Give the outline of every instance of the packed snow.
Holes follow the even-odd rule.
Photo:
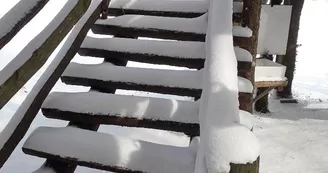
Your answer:
[[[64,158],[72,158],[77,161],[91,163],[97,163],[108,167],[121,168],[136,171],[155,173],[159,170],[164,170],[160,172],[192,173],[194,169],[194,164],[197,150],[193,147],[181,147],[156,144],[148,142],[130,139],[125,137],[120,137],[98,132],[89,131],[71,127],[60,128],[40,127],[34,131],[24,144],[23,148],[36,151],[47,153]]]
[[[147,11],[147,10],[152,11],[163,11],[176,12],[174,11],[183,12],[192,12],[205,13],[208,9],[208,1],[198,0],[163,0],[159,1],[147,0],[111,0],[110,3],[110,7],[112,8],[127,9],[142,10]],[[234,2],[234,12],[242,12],[243,7],[241,2]]]
[[[194,18],[186,18],[164,17],[153,16],[139,15],[125,15],[113,18],[109,18],[104,20],[98,20],[95,24],[104,25],[117,26],[131,28],[139,28],[156,29],[173,31],[184,32],[194,33],[201,34],[205,34],[207,29],[208,16],[207,12],[201,16]],[[233,32],[233,36],[248,37],[252,36],[252,32],[249,28],[245,27],[237,26],[232,27]]]
[[[324,0],[318,0],[316,1],[305,1],[304,11],[302,17],[301,31],[299,41],[302,45],[299,49],[294,83],[293,88],[295,94],[294,96],[299,100],[300,104],[282,104],[277,100],[273,94],[270,100],[270,109],[272,113],[268,114],[256,114],[254,119],[255,123],[254,132],[259,139],[261,144],[261,150],[260,173],[326,173],[328,169],[328,151],[328,81],[327,58],[322,57],[326,54],[325,42],[328,38],[326,31],[328,28],[328,22],[321,22],[327,14],[328,2]],[[12,59],[25,44],[39,32],[33,25],[46,26],[50,11],[57,10],[61,8],[66,0],[50,0],[49,6],[42,10],[40,15],[14,38],[11,43],[0,51],[0,58],[0,69]],[[143,128],[125,128],[114,126],[101,126],[100,131],[121,136],[144,140],[158,143],[184,147],[189,145],[189,138],[181,134],[164,131],[141,129]],[[21,150],[22,145],[26,139],[25,137],[0,172],[5,172],[21,173],[32,172],[41,167],[44,160],[39,158],[23,154]],[[4,128],[8,122],[46,68],[44,66],[19,92],[0,112],[0,131]],[[67,122],[49,119],[44,118],[40,112],[30,128],[28,134],[38,127],[42,126],[63,127],[67,125]],[[89,88],[68,86],[58,82],[53,91],[80,92],[88,91]],[[78,56],[74,61],[78,61],[82,63],[98,63],[102,61],[98,59],[82,58]],[[102,171],[82,167],[78,167],[77,173],[101,173]],[[6,10],[6,3],[12,3],[15,1],[0,0],[2,4],[0,7],[0,18]],[[43,169],[36,173],[50,173],[52,170]],[[120,91],[120,93],[137,94],[141,94],[137,92]],[[140,64],[130,62],[128,66],[137,66]],[[158,95],[146,93],[142,95],[148,95],[152,97]],[[54,56],[47,62],[47,66],[51,62]],[[24,165],[24,170],[20,165]],[[2,2],[6,2],[4,6]]]
[[[191,71],[187,70],[183,71],[175,70],[150,69],[140,68],[127,67],[115,66],[110,63],[92,64],[87,64],[71,63],[67,68],[63,74],[64,77],[70,77],[92,79],[115,82],[120,82],[137,84],[141,84],[153,86],[155,85],[159,86],[176,87],[181,88],[198,89],[202,89],[202,82],[203,70],[195,71]],[[239,92],[252,93],[253,89],[252,83],[248,80],[242,77],[238,77],[238,82]]]
[[[134,39],[122,38],[100,38],[88,36],[84,41],[81,47],[84,48],[91,48],[110,51],[119,52],[137,53],[144,54],[164,56],[168,56],[177,58],[194,59],[205,59],[205,44],[201,42],[183,41],[171,41],[165,40],[167,41],[147,40]],[[246,50],[239,47],[234,48],[236,55],[238,61],[247,62],[251,62],[252,58],[251,54]]]
[[[209,15],[206,42],[206,57],[205,66],[203,70],[203,88],[199,114],[200,124],[200,143],[197,154],[195,169],[194,173],[206,173],[229,172],[231,163],[241,163],[239,164],[253,163],[260,156],[260,150],[259,141],[251,131],[240,124],[240,119],[238,110],[239,104],[238,96],[239,88],[239,81],[237,75],[237,61],[233,46],[233,37],[232,30],[233,24],[232,17],[233,1],[223,1],[211,0],[210,3]]]

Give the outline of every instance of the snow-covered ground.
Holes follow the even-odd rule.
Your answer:
[[[328,172],[328,70],[326,67],[328,63],[328,58],[326,57],[325,42],[328,38],[328,23],[324,22],[324,17],[328,15],[328,2],[325,0],[319,0],[315,1],[306,1],[302,18],[302,22],[299,41],[302,45],[299,49],[299,55],[297,59],[297,67],[294,85],[293,89],[296,97],[300,100],[300,104],[281,104],[272,97],[270,107],[272,113],[267,115],[256,115],[256,125],[254,130],[256,135],[260,140],[261,146],[261,173],[324,173]],[[30,24],[8,45],[0,51],[0,69],[2,69],[27,43],[31,39],[40,31],[39,27],[44,26],[47,20],[48,22],[67,0],[51,0],[41,14]],[[189,139],[185,136],[180,134],[162,131],[141,129],[124,128],[112,126],[102,126],[100,131],[159,143],[182,146],[188,145]],[[22,143],[14,152],[9,160],[0,171],[0,173],[20,173],[31,172],[43,164],[43,159],[29,156],[22,153],[21,148]],[[44,69],[43,67],[29,82],[0,112],[0,131],[2,130],[28,93]],[[40,126],[66,126],[67,122],[45,119],[40,112],[35,119],[29,132]],[[59,82],[54,89],[56,91],[86,91],[88,88],[78,87],[68,87]],[[13,5],[19,0],[0,0],[0,4],[6,4],[0,6],[0,17]],[[80,168],[77,172],[84,173],[91,173],[102,172],[91,169]],[[91,61],[87,58],[77,58],[75,61],[94,63],[100,62],[100,60],[95,61]],[[132,67],[138,64],[131,64]]]

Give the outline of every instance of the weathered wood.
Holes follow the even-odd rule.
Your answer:
[[[43,115],[49,118],[57,119],[82,123],[101,124],[114,125],[130,127],[138,127],[154,129],[165,130],[185,133],[186,135],[193,136],[199,136],[199,124],[195,123],[185,123],[169,121],[156,120],[146,119],[141,119],[124,117],[124,118],[113,115],[103,116],[105,115],[98,115],[72,112],[68,111],[63,111],[55,109],[42,108]]]
[[[147,28],[143,28],[123,27],[119,26],[107,25],[96,24],[92,27],[92,31],[96,34],[109,35],[124,35],[130,37],[146,37],[164,39],[178,40],[185,41],[196,41],[205,42],[205,40],[206,34],[202,33],[197,33],[187,32],[168,30],[161,29]],[[239,47],[244,48],[248,47],[248,38],[242,37],[236,37],[235,35],[234,40],[234,45]]]
[[[60,156],[38,151],[33,150],[25,148],[23,148],[23,152],[27,154],[28,154],[43,158],[48,158],[49,162],[47,161],[48,164],[51,160],[51,162],[56,164],[58,168],[54,169],[50,166],[53,170],[57,170],[57,172],[55,173],[73,173],[75,169],[76,167],[75,165],[83,166],[87,167],[92,168],[118,173],[144,173],[140,171],[129,170],[125,168],[121,167],[114,167],[110,165],[105,165],[94,162],[90,162],[82,161],[77,158],[64,158]],[[69,168],[73,166],[74,169]],[[59,172],[63,170],[65,171],[63,172]],[[110,157],[112,156],[107,156]]]
[[[294,77],[294,73],[296,61],[297,51],[298,45],[297,45],[300,22],[301,15],[304,3],[304,0],[290,0],[285,2],[286,5],[292,5],[292,11],[290,25],[289,34],[288,38],[286,55],[282,58],[282,65],[283,65],[287,66],[285,75],[288,80],[288,84],[287,86],[282,88],[282,90],[278,91],[277,94],[280,98],[291,98],[292,96],[292,84]]]
[[[182,88],[178,87],[174,87],[155,85],[148,85],[140,84],[125,82],[109,81],[105,81],[97,79],[92,79],[76,77],[67,76],[63,76],[61,77],[62,81],[66,84],[73,85],[85,86],[89,87],[90,86],[94,88],[98,88],[102,92],[106,92],[107,94],[107,90],[111,91],[111,89],[116,88],[127,90],[136,90],[141,91],[154,92],[164,94],[171,94],[183,96],[187,96],[196,97],[200,96],[202,90],[198,89]]]
[[[19,143],[26,133],[31,123],[37,114],[44,100],[58,80],[60,76],[73,58],[78,50],[91,26],[96,20],[99,16],[100,12],[100,5],[97,10],[93,13],[86,23],[79,32],[78,35],[65,55],[57,67],[53,72],[48,79],[44,84],[42,88],[35,96],[33,102],[29,106],[25,112],[22,119],[16,127],[12,134],[1,149],[0,152],[0,167],[2,167],[5,162]],[[77,21],[84,13],[88,8],[91,1],[89,0],[80,0],[69,14],[68,18],[71,18],[67,21]]]
[[[231,168],[229,173],[258,173],[259,171],[259,165],[258,167],[260,160],[260,158],[258,158],[255,162],[251,163],[243,164],[230,164]]]
[[[288,82],[289,81],[257,81],[259,82],[255,82],[255,86],[258,88],[269,87],[276,87],[287,86]]]
[[[146,10],[130,9],[114,8],[110,7],[108,13],[109,16],[113,16],[130,15],[142,15],[157,16],[172,17],[191,18],[195,18],[200,16],[206,13],[206,11],[202,12],[190,12],[170,11],[158,11]],[[233,16],[233,21],[235,24],[236,25],[240,25],[240,24],[242,20],[242,14],[240,13],[234,13]]]
[[[30,9],[30,11],[27,11],[23,17],[18,21],[17,22],[7,34],[1,37],[0,38],[0,51],[18,32],[32,19],[33,19],[36,14],[46,5],[49,0],[39,0],[35,6]],[[17,11],[19,7],[17,6],[20,4],[16,4],[13,8],[2,17],[2,19],[6,19],[8,16],[6,15],[12,15],[11,12]],[[25,3],[22,1],[18,3]],[[7,23],[6,23],[7,25],[9,24]]]
[[[100,58],[111,59],[118,57],[121,59],[146,63],[160,64],[167,65],[186,67],[191,68],[200,69],[204,67],[204,64],[205,58],[193,59],[195,58],[183,58],[175,57],[167,55],[160,55],[148,54],[136,53],[111,51],[94,48],[80,48],[79,50],[79,54],[83,56],[100,57]],[[239,71],[244,70],[248,71],[252,68],[250,67],[252,66],[250,62],[246,62],[238,61],[238,69]],[[245,76],[240,76],[243,77]]]
[[[41,46],[36,49],[26,63],[25,63],[14,72],[12,76],[3,83],[0,87],[0,109],[9,101],[36,72],[42,67],[52,53],[68,33],[83,14],[84,14],[86,5],[90,0],[80,0],[60,24],[42,44],[40,44]]]

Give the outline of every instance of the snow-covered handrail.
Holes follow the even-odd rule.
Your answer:
[[[23,0],[21,1],[20,1],[8,12],[0,19],[0,49],[2,49],[19,31],[45,6],[49,0]]]
[[[0,71],[0,110],[14,95],[42,66],[46,61],[51,54],[60,43],[65,37],[74,25],[81,17],[86,10],[91,0],[69,0],[52,21],[26,46],[23,49],[15,58]],[[30,2],[31,0],[27,1]]]
[[[226,173],[230,171],[230,164],[240,164],[253,163],[259,156],[259,142],[252,132],[248,129],[240,124],[240,118],[238,114],[239,109],[238,94],[237,61],[233,47],[232,23],[233,3],[231,0],[210,0],[209,16],[208,21],[209,21],[206,39],[206,57],[203,80],[203,87],[199,117],[200,119],[200,138],[201,138],[196,161],[195,173]]]
[[[26,133],[31,123],[40,109],[43,102],[48,94],[70,62],[75,55],[83,41],[88,31],[97,19],[98,19],[101,12],[101,0],[93,0],[90,6],[90,0],[70,0],[63,10],[65,11],[74,7],[74,14],[76,15],[81,13],[82,18],[78,17],[80,19],[73,29],[64,43],[63,46],[49,66],[37,82],[27,97],[20,106],[6,127],[0,134],[0,169],[16,147],[17,145]]]

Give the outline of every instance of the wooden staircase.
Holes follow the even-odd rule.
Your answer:
[[[139,127],[172,131],[184,133],[192,138],[199,135],[199,100],[202,90],[202,70],[205,58],[205,42],[207,23],[207,7],[205,1],[173,1],[137,0],[135,4],[129,5],[130,0],[116,0],[110,2],[108,11],[103,8],[102,19],[98,19],[90,29],[103,37],[86,36],[78,51],[81,56],[87,56],[91,58],[104,58],[104,62],[100,64],[81,64],[71,62],[61,76],[61,80],[66,84],[90,87],[90,91],[76,93],[54,92],[49,95],[42,104],[42,114],[48,118],[70,121],[68,126],[60,128],[40,127],[31,134],[23,146],[24,153],[47,159],[44,165],[36,172],[40,173],[49,169],[58,173],[65,173],[74,172],[77,165],[121,173],[137,172],[190,173],[194,171],[198,141],[193,139],[189,147],[177,147],[163,145],[96,132],[100,125],[114,125],[130,127]],[[252,64],[255,53],[251,44],[254,37],[253,32],[242,14],[243,8],[242,4],[235,2],[233,15],[234,25],[234,40],[235,52],[238,62],[238,79],[240,110],[242,124],[252,130],[251,122],[253,85]],[[133,90],[173,95],[194,97],[194,101],[189,101],[115,94],[116,89]],[[126,67],[127,61],[184,67],[191,68],[187,70],[148,69],[142,68]],[[166,40],[154,40],[137,39],[140,37],[146,37]],[[114,35],[110,37],[104,35]]]

